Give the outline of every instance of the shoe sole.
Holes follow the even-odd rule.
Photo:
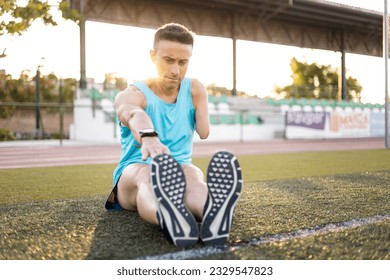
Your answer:
[[[207,186],[209,190],[209,193],[201,229],[201,238],[204,244],[209,245],[222,245],[226,243],[229,237],[232,224],[233,212],[235,206],[240,196],[242,188],[242,175],[240,166],[235,156],[228,152],[217,152],[212,158],[207,170]]]
[[[160,220],[164,234],[168,234],[172,242],[179,247],[186,247],[191,246],[197,243],[199,238],[199,233],[198,226],[194,217],[189,211],[185,205],[185,197],[186,183],[184,173],[181,167],[173,158],[168,155],[158,155],[153,159],[151,167],[151,179],[154,191],[155,194],[159,203],[158,217],[163,220],[162,224]]]

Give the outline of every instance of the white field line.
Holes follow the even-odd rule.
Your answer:
[[[390,214],[385,215],[379,215],[371,217],[359,219],[354,219],[349,221],[337,223],[333,223],[308,229],[304,229],[284,234],[277,234],[256,238],[249,241],[249,242],[232,246],[211,246],[165,254],[159,255],[141,257],[137,259],[156,260],[171,260],[192,259],[210,256],[210,255],[220,253],[227,253],[233,251],[235,251],[253,246],[275,242],[286,241],[318,235],[326,234],[373,224],[385,220],[390,220]]]

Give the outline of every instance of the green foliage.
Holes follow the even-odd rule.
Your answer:
[[[105,79],[103,85],[104,90],[120,90],[120,91],[124,90],[127,86],[127,81],[126,79],[122,77],[118,77],[116,73],[109,73],[105,74]]]
[[[296,98],[309,98],[338,99],[338,91],[339,75],[337,71],[331,68],[331,65],[323,66],[325,65],[318,65],[314,63],[311,64],[300,62],[295,58],[292,58],[290,65],[292,72],[292,84],[279,88],[275,88],[275,93],[282,94],[287,98],[295,97]],[[362,88],[357,79],[351,77],[347,77],[347,100],[359,101],[361,97],[360,95]]]
[[[18,79],[14,79],[9,75],[0,76],[0,102],[36,102],[36,76],[31,78],[27,72],[22,72]],[[48,103],[55,103],[59,102],[59,80],[55,74],[51,72],[51,74],[40,76],[41,102]],[[73,78],[68,78],[63,80],[64,86],[63,85],[64,101],[66,103],[73,103],[73,93],[77,85],[77,80]]]
[[[60,4],[59,5],[59,9],[62,13],[62,16],[63,18],[71,20],[77,23],[81,20],[81,15],[77,10],[72,8],[69,4],[69,1],[67,0],[63,1],[62,0]]]
[[[225,87],[217,86],[217,85],[213,83],[213,84],[207,86],[207,91],[208,91],[210,95],[221,96],[231,96],[232,94],[232,90],[228,89]],[[241,91],[237,91],[237,96],[248,96],[245,92]]]
[[[0,141],[8,141],[15,140],[15,137],[14,136],[9,130],[3,129],[0,128]]]
[[[29,0],[25,6],[20,6],[16,0],[3,0],[0,4],[0,16],[6,15],[10,17],[10,21],[2,20],[0,23],[0,35],[9,34],[16,34],[21,35],[22,32],[26,30],[31,26],[32,22],[39,18],[43,20],[44,23],[55,26],[56,24],[49,12],[50,8],[49,3],[35,0]]]
[[[73,104],[74,97],[74,93],[78,85],[78,83],[77,79],[73,78],[64,78],[63,81],[63,98],[64,96],[63,102],[65,103],[69,103]]]
[[[1,19],[0,24],[0,36],[5,34],[16,35],[20,35],[27,30],[35,20],[40,19],[42,20],[44,24],[49,25],[56,26],[57,24],[50,12],[50,5],[48,1],[28,0],[26,4],[22,6],[18,0],[2,0],[0,3],[0,15]],[[77,22],[81,19],[79,13],[68,5],[68,1],[62,1],[59,5],[58,9],[61,11],[64,18]]]
[[[36,77],[30,77],[28,72],[22,71],[18,79],[12,79],[11,75],[0,75],[0,102],[36,102]],[[40,80],[41,102],[46,103],[56,103],[60,102],[59,89],[59,78],[54,74],[52,73],[48,75],[40,75]],[[65,103],[72,104],[74,99],[74,93],[77,86],[77,80],[73,78],[68,78],[63,80],[63,102]],[[5,118],[10,117],[15,109],[15,106],[2,106],[0,112],[0,118]]]
[[[12,77],[9,75],[5,75],[4,71],[3,73],[0,73],[0,101],[7,102],[11,101],[10,99],[10,95],[7,88],[7,91],[6,89],[6,85],[7,81]],[[4,107],[6,108],[1,108],[0,113],[0,118],[6,118],[11,114],[12,108],[8,107]]]
[[[231,90],[230,90],[225,87],[218,86],[215,84],[210,84],[212,85],[208,85],[207,88],[208,92],[213,95],[230,95],[232,94]]]

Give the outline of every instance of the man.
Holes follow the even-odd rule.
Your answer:
[[[193,135],[195,130],[202,140],[209,136],[208,97],[207,91],[198,80],[185,77],[192,52],[194,39],[192,32],[182,25],[171,23],[161,27],[156,31],[153,48],[150,52],[150,57],[156,68],[157,77],[142,81],[137,81],[118,94],[115,100],[115,105],[120,122],[122,151],[121,159],[113,175],[114,186],[106,204],[106,209],[117,209],[136,210],[145,221],[160,226],[167,239],[177,246],[190,246],[198,243],[199,235],[197,220],[202,222],[200,237],[205,244],[217,245],[227,242],[232,222],[232,212],[240,194],[242,185],[241,170],[235,157],[227,152],[217,153],[211,160],[207,176],[208,184],[203,183],[204,177],[202,171],[191,163]]]

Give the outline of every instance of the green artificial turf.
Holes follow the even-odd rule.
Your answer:
[[[243,171],[243,175],[245,182],[261,181],[266,180],[296,178],[311,176],[317,176],[335,174],[342,174],[358,172],[385,170],[390,169],[390,150],[364,150],[360,151],[336,151],[314,152],[305,152],[281,154],[253,155],[239,156],[238,158]],[[208,158],[202,158],[200,159],[194,159],[194,163],[198,165],[205,171],[208,163]]]
[[[317,234],[300,238],[299,237],[285,241],[275,241],[264,244],[248,246],[225,253],[217,254],[208,256],[207,259],[229,259],[252,260],[260,260],[264,259],[273,260],[390,260],[390,238],[388,233],[390,232],[390,220],[364,226],[342,230],[326,234]]]
[[[390,242],[388,232],[390,219],[365,226],[326,234],[302,237],[286,241],[276,241],[254,246],[245,246],[253,240],[260,240],[269,236],[288,234],[307,229],[390,213],[390,171],[369,172],[282,180],[273,180],[249,183],[244,189],[241,199],[236,208],[229,244],[232,248],[242,246],[241,249],[204,257],[206,259],[389,259]],[[162,255],[184,250],[168,243],[159,228],[143,221],[135,212],[122,211],[106,212],[103,207],[105,196],[101,195],[86,198],[31,202],[0,205],[0,259],[130,259],[148,256]],[[201,243],[194,248],[203,248]]]
[[[287,260],[296,259],[339,260],[390,260],[390,221],[383,221],[374,224],[345,230],[324,235],[316,235],[303,238],[299,238],[287,241],[275,242],[242,249],[233,253],[234,257],[241,259],[274,259]]]
[[[278,233],[289,232],[304,228],[312,227],[325,224],[351,220],[355,218],[361,218],[390,213],[390,170],[388,171],[356,173],[340,175],[281,180],[275,180],[251,183],[246,186],[236,210],[235,227],[247,229],[239,234],[236,239],[248,239],[254,236],[260,236]]]
[[[56,167],[34,168],[12,169],[0,170],[0,195],[0,203],[10,203],[84,197],[92,195],[108,194],[112,186],[112,174],[115,164],[83,165]],[[268,180],[279,179],[298,178],[310,176],[319,176],[331,174],[341,174],[390,169],[390,150],[365,150],[360,151],[316,152],[242,156],[238,157],[243,173],[244,183]],[[195,158],[192,162],[206,172],[209,158]]]
[[[326,225],[381,215],[388,215],[390,211],[390,171],[380,171],[316,177],[310,177],[297,179],[273,180],[248,184],[237,207],[234,218],[234,225],[231,235],[231,241],[238,243],[256,238],[278,234],[286,234],[304,229],[308,229]],[[327,239],[321,236],[317,238],[312,237],[286,242],[278,242],[259,246],[266,248],[275,248],[276,252],[268,256],[268,250],[263,251],[252,248],[247,250],[248,254],[240,250],[239,257],[245,259],[256,258],[269,258],[284,259],[286,250],[290,252],[289,258],[319,258],[345,259],[358,258],[374,259],[376,258],[389,259],[389,254],[385,252],[385,248],[390,248],[390,238],[387,231],[377,232],[374,225],[371,234],[366,234],[368,244],[364,245],[359,255],[354,255],[353,251],[348,252],[348,244],[339,244],[341,250],[335,251],[337,247],[331,248],[329,255],[315,254],[309,249],[302,251],[305,246],[310,247],[313,240]],[[360,232],[358,228],[344,232],[331,234],[328,240],[330,244],[333,237],[336,244],[340,235],[343,236],[349,232]],[[351,242],[358,234],[350,234]],[[382,241],[382,248],[375,248]],[[359,242],[363,242],[365,236],[359,238]],[[384,227],[389,228],[390,219]],[[377,242],[371,242],[377,238]],[[299,244],[299,248],[293,244]],[[276,250],[281,246],[282,250]]]
[[[349,228],[335,232],[296,238],[285,241],[274,241],[259,245],[244,245],[268,236],[288,234],[307,229],[390,213],[390,159],[388,150],[367,151],[321,152],[247,156],[238,156],[243,172],[244,186],[241,198],[236,208],[229,244],[233,248],[241,248],[200,258],[210,259],[389,259],[390,242],[388,233],[390,229],[390,219],[356,228]],[[0,170],[0,237],[0,259],[130,259],[183,251],[167,242],[158,227],[145,223],[134,211],[108,212],[104,209],[105,199],[111,189],[114,164]],[[193,160],[205,173],[209,158],[197,158]],[[194,248],[203,248],[201,243]]]
[[[36,201],[85,197],[102,194],[108,195],[112,185],[112,175],[115,165],[79,165],[75,166],[48,167],[42,168],[29,168],[0,170],[1,186],[0,204],[5,203],[12,203]]]

